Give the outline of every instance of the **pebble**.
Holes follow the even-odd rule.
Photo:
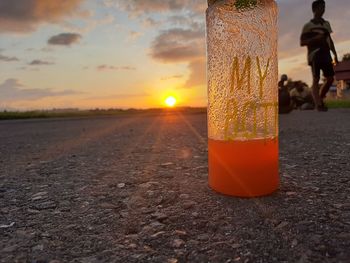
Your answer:
[[[200,217],[199,216],[199,213],[197,212],[193,212],[191,215],[196,218]]]
[[[276,229],[281,229],[287,226],[289,223],[285,221],[282,222],[278,225],[274,228]]]
[[[43,251],[44,249],[44,245],[40,244],[38,245],[37,245],[33,247],[32,246],[32,251]]]
[[[156,238],[166,233],[165,231],[161,231],[156,233],[150,236],[153,238]]]
[[[34,198],[39,196],[43,196],[48,194],[48,192],[39,192],[35,194],[31,197]]]
[[[180,199],[189,199],[190,198],[189,194],[180,194],[179,198],[180,196]]]
[[[171,162],[167,162],[159,165],[162,167],[166,167],[174,165],[175,164]]]
[[[172,247],[177,248],[179,248],[185,245],[185,242],[181,239],[175,239],[174,241],[173,239],[172,246]]]
[[[190,209],[197,205],[197,203],[193,201],[186,201],[188,202],[184,202],[183,205],[184,209]]]
[[[199,236],[198,234],[197,240],[204,241],[206,241],[210,239],[210,236],[207,234],[200,234]]]
[[[152,217],[159,221],[163,221],[167,219],[168,217],[166,214],[158,212],[155,213],[154,214],[153,212]]]
[[[116,186],[120,189],[125,188],[126,184],[124,183],[120,183]]]
[[[179,230],[175,230],[174,233],[175,234],[180,236],[184,236],[187,235],[186,231]]]
[[[49,201],[40,203],[34,205],[33,207],[38,210],[43,210],[52,209],[56,208],[56,206],[55,202],[51,201]]]
[[[297,247],[298,241],[296,239],[293,239],[291,246],[293,249],[296,245]]]
[[[2,229],[6,228],[10,228],[14,226],[15,224],[15,222],[13,222],[8,225],[0,225],[0,228],[4,228]]]

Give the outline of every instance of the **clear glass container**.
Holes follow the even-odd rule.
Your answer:
[[[215,190],[221,193],[235,196],[252,197],[270,194],[278,188],[279,181],[278,168],[278,96],[277,21],[278,11],[276,2],[272,0],[218,0],[209,6],[206,13],[207,29],[207,66],[208,88],[208,123],[209,179],[209,185]]]

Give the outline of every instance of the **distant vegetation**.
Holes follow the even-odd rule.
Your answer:
[[[194,114],[199,113],[206,113],[206,108],[179,107],[179,108],[166,109],[158,108],[141,110],[143,109],[104,109],[82,110],[75,109],[59,110],[47,110],[25,111],[4,111],[0,112],[0,120],[21,119],[46,118],[55,118],[84,117],[107,116],[115,116],[133,114],[157,114],[164,113],[168,114],[175,113],[190,113]]]
[[[348,53],[344,55],[342,60],[345,61],[350,61],[350,53]]]
[[[341,108],[350,108],[350,100],[328,100],[326,103],[329,108],[334,108],[332,109]]]

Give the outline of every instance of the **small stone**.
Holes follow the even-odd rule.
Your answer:
[[[184,209],[190,209],[197,205],[197,203],[193,201],[187,201],[186,203],[185,201],[183,205]]]
[[[294,196],[298,194],[295,192],[286,192],[286,195],[289,196]]]
[[[174,233],[175,234],[180,236],[184,236],[187,235],[186,231],[179,230],[175,230]]]
[[[197,212],[193,212],[191,215],[196,218],[200,217],[199,216],[199,213]]]
[[[154,214],[153,212],[152,217],[159,221],[163,221],[167,219],[168,217],[166,214],[158,212],[155,213]]]
[[[0,228],[4,228],[2,229],[6,228],[10,228],[14,226],[15,224],[15,222],[13,222],[7,225],[0,225]]]
[[[128,248],[134,249],[138,247],[137,246],[135,243],[132,243],[128,245]]]
[[[293,249],[296,245],[297,247],[298,241],[296,239],[293,239],[291,246]]]
[[[191,197],[187,194],[182,194],[178,197],[180,197],[180,199],[188,199]]]
[[[156,233],[150,236],[153,238],[157,238],[157,237],[162,235],[166,233],[165,231],[161,231]]]
[[[114,204],[110,203],[101,203],[100,206],[101,208],[106,209],[115,209],[116,207]]]
[[[116,186],[120,189],[125,188],[126,184],[124,183],[120,183]]]
[[[34,198],[40,196],[44,196],[48,194],[48,192],[39,192],[35,194],[31,197]]]
[[[160,228],[160,229],[164,227],[165,225],[159,222],[159,221],[155,221],[149,224],[149,226],[153,228]]]
[[[174,241],[173,239],[172,246],[172,247],[177,248],[179,248],[185,245],[185,242],[181,239],[175,239]]]
[[[47,198],[44,196],[35,196],[37,197],[33,197],[32,200],[32,201],[36,201],[41,200]]]
[[[232,247],[233,249],[237,249],[243,246],[237,243],[233,244]]]
[[[45,232],[41,234],[41,237],[46,238],[48,238],[52,236],[47,232]]]
[[[281,229],[287,226],[289,223],[285,221],[282,222],[278,225],[277,225],[275,229]]]
[[[146,252],[152,252],[153,250],[150,246],[146,245],[143,246],[145,247],[143,247]]]
[[[43,251],[44,249],[44,245],[40,244],[38,245],[37,245],[33,247],[32,246],[32,251]]]
[[[40,203],[34,205],[34,208],[38,210],[43,210],[52,209],[56,208],[56,206],[55,202],[51,201],[49,201]]]
[[[197,240],[204,241],[206,241],[210,239],[209,235],[207,234],[200,234],[197,238]]]
[[[167,163],[160,164],[161,167],[166,167],[174,165],[175,164],[171,162],[167,162]]]
[[[174,258],[171,258],[167,260],[167,263],[178,263],[178,260]]]
[[[152,188],[150,187],[159,185],[159,183],[154,181],[150,181],[150,182],[143,183],[139,185],[139,187],[147,189],[148,188]]]

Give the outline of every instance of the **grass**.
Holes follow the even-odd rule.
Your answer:
[[[144,110],[138,109],[129,109],[125,110],[121,109],[110,109],[106,110],[102,109],[88,110],[47,110],[25,111],[4,111],[0,112],[0,120],[28,119],[41,118],[39,119],[48,118],[63,118],[86,117],[109,116],[116,116],[130,114],[155,114],[164,113],[168,114],[177,113],[190,113],[194,114],[199,113],[205,113],[207,108],[200,108],[182,107],[184,108],[164,109],[148,109]]]
[[[73,111],[50,111],[39,110],[35,111],[6,111],[0,112],[0,120],[21,119],[44,118],[52,118],[75,117],[86,117],[90,116],[109,115],[114,115],[122,113],[122,111],[95,111],[91,110],[81,111],[77,110]]]
[[[328,100],[326,103],[329,108],[337,109],[340,108],[350,108],[350,100]]]

